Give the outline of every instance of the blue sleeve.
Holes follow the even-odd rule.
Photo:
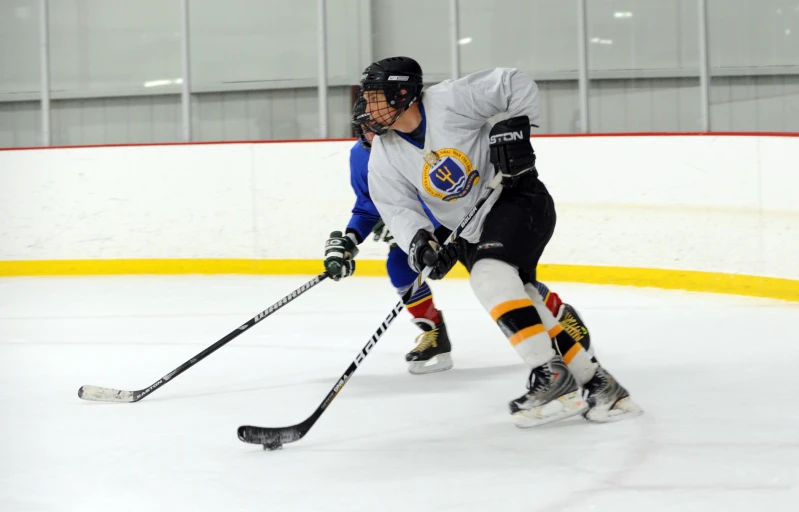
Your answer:
[[[356,195],[356,200],[347,229],[355,232],[361,241],[365,239],[380,219],[380,215],[370,196],[368,186],[368,170],[369,152],[358,142],[352,148],[350,154],[350,178],[352,187]]]
[[[422,199],[419,196],[419,201],[421,202],[423,209],[432,223],[436,229],[441,226],[441,225],[434,216]]]

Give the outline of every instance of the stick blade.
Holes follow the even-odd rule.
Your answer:
[[[121,390],[88,385],[84,385],[78,391],[78,396],[82,399],[91,401],[114,402],[129,403],[137,401],[134,397],[133,392]]]
[[[284,443],[289,443],[297,441],[303,437],[304,433],[299,426],[276,428],[272,428],[253,426],[239,426],[238,433],[238,437],[241,441],[246,443],[263,445],[264,449],[273,450],[281,448]]]

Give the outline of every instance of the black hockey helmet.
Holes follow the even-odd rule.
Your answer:
[[[380,116],[373,116],[366,125],[369,129],[378,135],[385,133],[388,129],[412,104],[420,99],[423,86],[423,75],[421,67],[413,58],[399,56],[383,59],[372,64],[365,69],[360,80],[362,98],[366,91],[382,91],[389,106],[398,112],[381,123]]]
[[[371,143],[366,137],[364,130],[364,128],[369,122],[371,118],[370,114],[366,112],[367,100],[359,95],[353,107],[351,120],[355,134],[362,146],[368,150],[371,150]]]

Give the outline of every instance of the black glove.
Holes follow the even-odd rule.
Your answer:
[[[353,274],[355,270],[355,262],[353,258],[357,255],[359,251],[354,241],[348,236],[343,235],[341,231],[335,231],[331,233],[325,245],[325,256],[324,263],[325,269],[330,276],[336,281],[349,276]]]
[[[373,240],[377,242],[381,241],[381,236],[383,241],[387,243],[391,246],[395,246],[394,238],[385,224],[381,218],[372,230],[373,235]]]
[[[532,171],[537,175],[535,167],[536,157],[530,141],[530,125],[528,116],[518,116],[499,122],[493,126],[490,132],[490,161],[495,167],[496,171],[503,176],[503,185],[512,187],[520,176]]]
[[[421,272],[426,267],[434,267],[429,277],[434,280],[442,279],[445,276],[458,260],[458,250],[456,244],[441,245],[437,240],[433,234],[421,228],[413,239],[410,246],[408,259],[410,267],[417,272]]]

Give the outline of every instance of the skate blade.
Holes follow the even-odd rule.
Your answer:
[[[450,353],[441,353],[426,361],[414,361],[408,363],[408,371],[412,374],[418,375],[445,371],[451,369],[453,365],[451,355]]]
[[[512,414],[517,427],[522,428],[528,428],[540,426],[584,413],[588,406],[581,393],[578,389],[577,391],[566,394],[546,404],[530,409],[521,410]],[[561,406],[556,410],[552,411],[552,408],[557,407],[557,403]]]
[[[643,414],[643,410],[628,397],[620,400],[611,408],[600,406],[592,408],[585,413],[585,418],[590,421],[600,423],[613,422],[639,416]]]

